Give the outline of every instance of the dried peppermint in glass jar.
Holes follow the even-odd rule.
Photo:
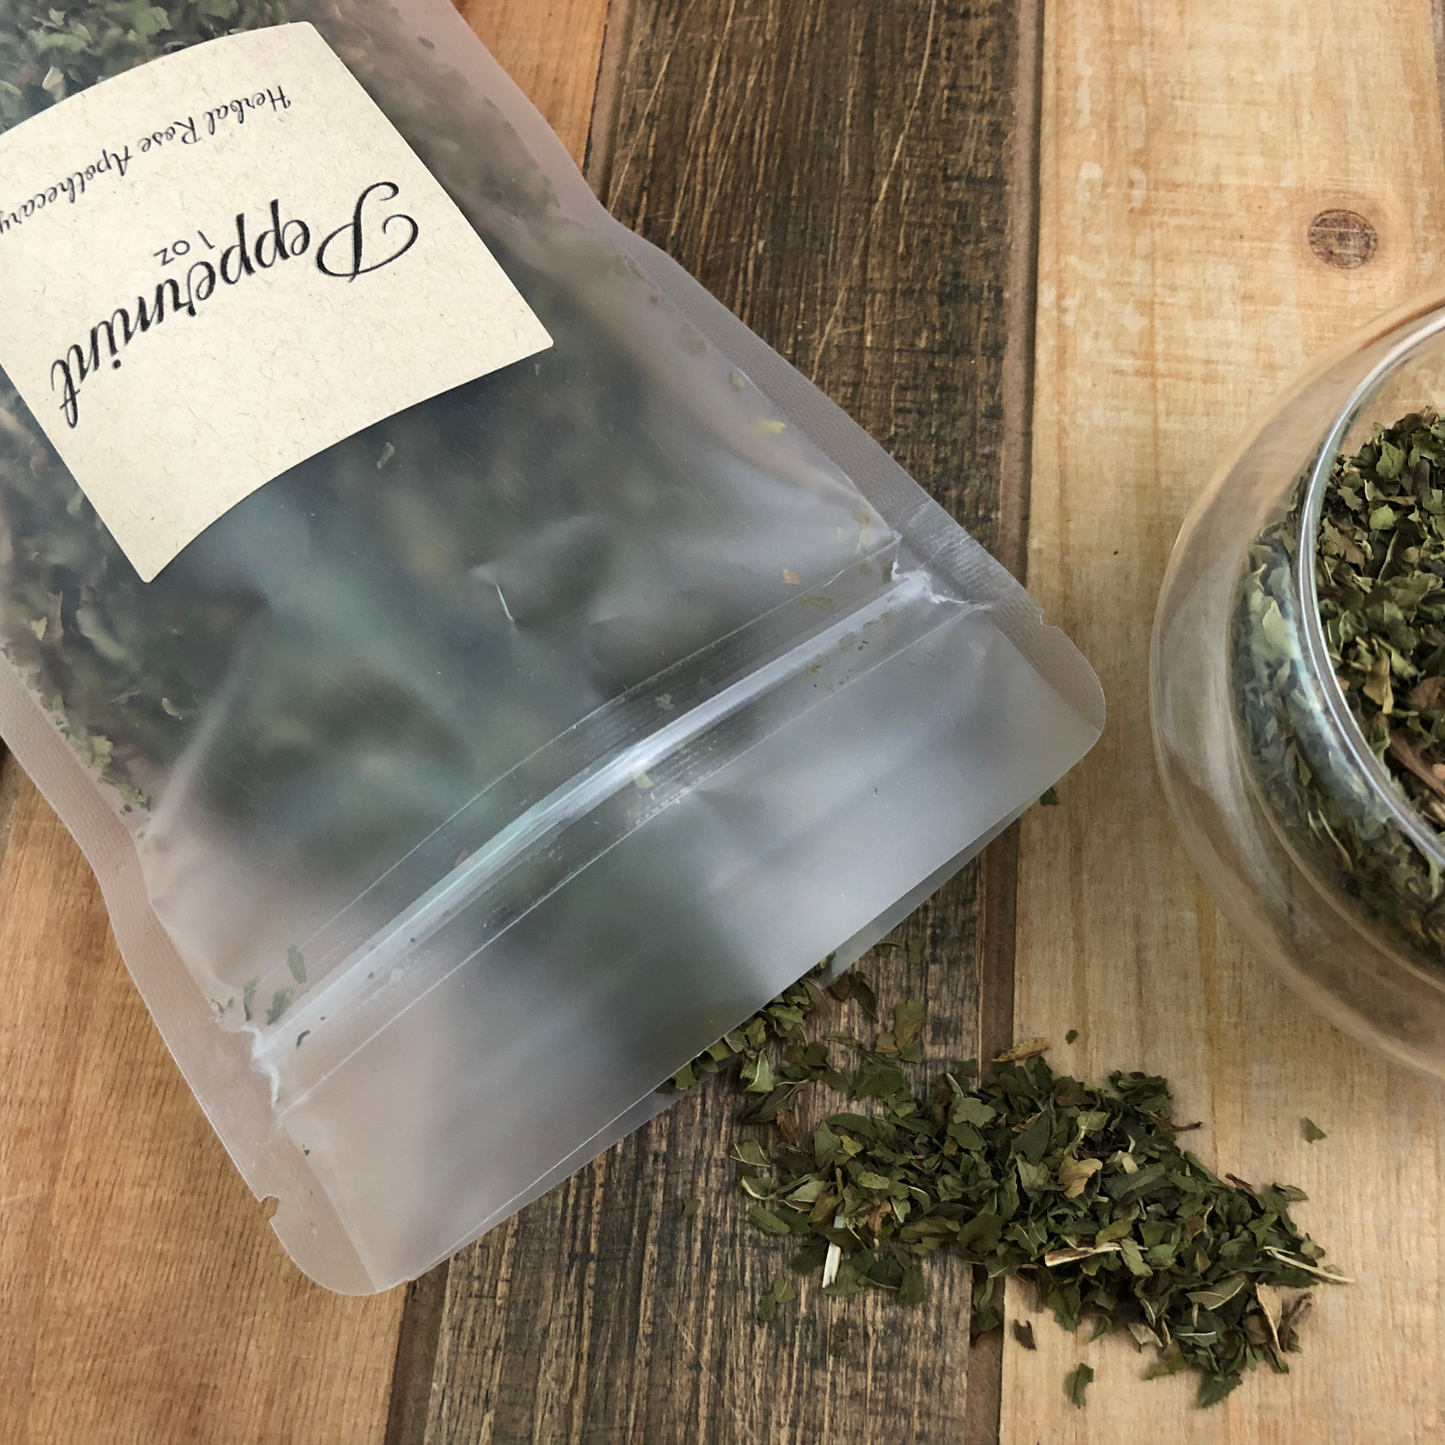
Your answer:
[[[1433,298],[1376,322],[1302,380],[1256,425],[1197,504],[1181,533],[1162,592],[1153,641],[1151,705],[1165,790],[1191,853],[1220,904],[1247,940],[1341,1026],[1416,1067],[1445,1076],[1445,616],[1445,372],[1441,363],[1445,308]]]
[[[1294,835],[1289,840],[1370,922],[1427,966],[1445,970],[1445,881],[1426,830],[1445,827],[1445,565],[1445,423],[1428,413],[1403,417],[1390,427],[1376,426],[1370,440],[1352,454],[1336,456],[1317,498],[1317,524],[1305,490],[1284,518],[1261,533],[1241,587],[1234,643],[1242,730],[1259,785]],[[1295,610],[1295,558],[1303,526],[1314,528],[1313,571],[1315,602],[1326,658],[1350,722],[1369,754],[1336,733],[1337,716],[1322,712],[1286,618]],[[1378,806],[1379,773],[1387,775],[1397,808]]]

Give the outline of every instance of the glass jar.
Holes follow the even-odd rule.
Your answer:
[[[1161,592],[1151,648],[1151,708],[1156,750],[1167,799],[1190,854],[1220,907],[1247,943],[1345,1031],[1420,1070],[1445,1079],[1445,836],[1418,812],[1369,745],[1333,672],[1318,606],[1315,563],[1322,504],[1335,459],[1369,441],[1376,424],[1389,426],[1412,412],[1445,412],[1445,297],[1444,292],[1389,315],[1363,330],[1285,393],[1253,427],[1193,507],[1176,543]]]

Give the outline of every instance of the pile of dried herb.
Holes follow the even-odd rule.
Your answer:
[[[1445,421],[1431,414],[1411,414],[1375,434],[1355,455],[1337,457],[1326,488],[1314,560],[1318,605],[1330,665],[1360,734],[1423,822],[1445,829]],[[1418,839],[1381,808],[1354,759],[1327,723],[1322,683],[1302,656],[1303,627],[1293,570],[1301,541],[1305,487],[1302,481],[1290,509],[1256,539],[1238,595],[1233,643],[1233,667],[1242,739],[1264,801],[1309,867],[1397,946],[1436,968],[1445,968],[1445,879]]]
[[[918,1094],[903,1066],[922,1063],[923,1004],[909,999],[892,1009],[892,1025],[868,1044],[841,1032],[810,1040],[804,1022],[827,998],[809,975],[678,1077],[679,1085],[735,1056],[743,1060],[736,1083],[757,1100],[741,1117],[772,1129],[735,1145],[751,1222],[761,1232],[794,1243],[793,1271],[820,1275],[825,1294],[844,1298],[875,1286],[896,1291],[906,1305],[923,1301],[931,1255],[949,1254],[975,1267],[974,1333],[1002,1326],[1002,1281],[1011,1275],[1028,1279],[1062,1326],[1073,1331],[1088,1317],[1096,1336],[1119,1329],[1156,1353],[1146,1379],[1192,1369],[1200,1374],[1199,1404],[1214,1404],[1241,1383],[1244,1372],[1264,1362],[1283,1374],[1317,1281],[1347,1282],[1320,1262],[1325,1252],[1292,1222],[1289,1205],[1306,1197],[1295,1187],[1219,1177],[1180,1144],[1167,1082],[1155,1076],[1115,1072],[1106,1087],[1054,1073],[1044,1059],[1046,1040],[1028,1039],[1000,1057],[986,1081],[973,1061],[953,1066]],[[799,1095],[816,1083],[845,1096],[851,1105],[804,1132],[798,1125]],[[796,1293],[785,1277],[760,1302],[759,1317],[769,1322]],[[876,1013],[870,988],[854,974],[833,985],[835,996],[855,995],[870,1018]],[[834,1046],[851,1050],[858,1065],[839,1069],[831,1057]],[[1077,1404],[1092,1373],[1073,1372],[1069,1389]],[[1031,1325],[1019,1337],[1032,1348]]]

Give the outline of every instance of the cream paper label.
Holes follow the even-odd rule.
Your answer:
[[[156,60],[77,95],[0,136],[0,363],[142,579],[149,582],[195,537],[238,502],[287,469],[385,417],[548,348],[549,335],[450,198],[311,25],[301,23],[227,37]]]

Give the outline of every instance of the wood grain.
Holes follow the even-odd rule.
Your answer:
[[[1012,1445],[1154,1445],[1160,1441],[1399,1445],[1441,1439],[1445,1092],[1373,1057],[1318,1020],[1230,938],[1174,837],[1155,778],[1147,716],[1147,637],[1161,575],[1181,517],[1237,431],[1303,360],[1382,309],[1445,277],[1445,176],[1429,0],[1382,0],[1366,9],[1329,0],[1185,0],[1157,7],[1130,0],[1061,0],[1048,8],[1043,119],[1038,360],[1029,579],[1032,590],[1096,665],[1110,700],[1111,722],[1097,750],[1061,787],[1062,806],[1026,819],[1021,847],[1016,1027],[1057,1039],[1056,1058],[1085,1073],[1140,1066],[1172,1077],[1185,1115],[1205,1121],[1199,1152],[1244,1177],[1296,1181],[1312,1196],[1298,1217],[1361,1284],[1323,1292],[1290,1377],[1255,1374],[1219,1409],[1195,1411],[1188,1378],[1141,1383],[1144,1360],[1115,1339],[1088,1347],[1041,1319],[1037,1354],[1006,1348],[1002,1439]],[[1312,216],[1334,206],[1362,212],[1381,236],[1375,258],[1355,271],[1322,265],[1305,241]],[[1085,1411],[1066,1404],[1062,1377],[1079,1360],[1098,1370]],[[1304,1114],[1330,1133],[1311,1147],[1299,1136]]]
[[[608,0],[453,0],[462,16],[550,123],[580,166],[586,157],[603,40],[608,18]]]
[[[672,254],[863,423],[988,545],[1022,538],[1000,491],[1009,252],[1018,17],[1013,5],[866,0],[844,7],[811,0],[634,0],[621,57],[607,199],[616,214]],[[822,1299],[810,1283],[770,1329],[753,1319],[756,1302],[789,1258],[747,1226],[726,1149],[739,1135],[726,1089],[705,1087],[451,1263],[447,1278],[426,1442],[731,1445],[820,1440],[954,1445],[966,1437],[969,1280],[960,1268],[935,1270],[929,1304],[913,1313],[873,1294],[842,1304]],[[929,1001],[935,1058],[977,1051],[980,956],[1012,954],[1012,886],[990,887],[992,863],[971,868],[901,932],[924,947],[867,965],[886,1001],[919,995]],[[854,1326],[846,1353],[829,1354],[828,1330],[841,1317]],[[680,1203],[700,1198],[701,1213],[684,1223]]]
[[[5,993],[0,1015],[0,1441],[10,1445],[361,1445],[383,1438],[404,1292],[367,1300],[341,1299],[314,1287],[289,1263],[166,1052],[116,952],[97,887],[81,855],[36,791],[7,758],[0,779],[0,971]],[[580,160],[585,145],[606,0],[539,5],[530,0],[475,0],[467,14],[511,73],[531,92]]]
[[[164,1048],[118,956],[92,874],[67,833],[27,780],[19,789],[8,848],[0,868],[0,956],[4,967],[6,1007],[0,1017],[0,1272],[4,1338],[0,1351],[0,1439],[20,1445],[62,1442],[246,1442],[375,1440],[384,1414],[397,1319],[397,1299],[346,1300],[315,1288],[291,1266]]]

